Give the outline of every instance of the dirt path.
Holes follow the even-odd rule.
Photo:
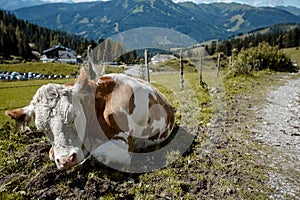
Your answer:
[[[262,107],[256,110],[258,121],[257,125],[253,131],[255,133],[257,140],[266,146],[266,152],[262,152],[266,159],[265,161],[267,166],[270,167],[270,173],[269,175],[270,179],[268,183],[273,190],[271,198],[274,199],[300,199],[300,77],[296,78],[292,78],[287,83],[280,87],[269,92],[266,99],[266,104]],[[290,77],[283,77],[283,79],[290,79]]]

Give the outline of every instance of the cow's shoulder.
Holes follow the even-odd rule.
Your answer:
[[[108,74],[101,77],[100,76],[100,80],[103,80],[114,81],[116,85],[128,85],[132,87],[133,89],[139,87],[144,87],[149,86],[151,85],[147,82],[141,79],[136,78],[123,74]]]
[[[134,108],[134,89],[138,84],[137,80],[133,78],[126,75],[120,74],[109,74],[100,77],[96,83],[97,87],[96,94],[96,106],[98,111],[105,112],[106,115],[111,115],[109,114],[114,113],[124,110],[128,112],[126,113],[131,113]]]

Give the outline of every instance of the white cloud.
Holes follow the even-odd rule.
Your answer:
[[[78,3],[81,2],[87,2],[100,1],[98,0],[74,0],[72,1]],[[104,1],[109,1],[107,0],[101,0]]]
[[[70,0],[43,0],[43,2],[56,3],[69,2],[73,2]]]
[[[69,3],[74,3],[87,2],[100,1],[98,0],[43,0],[41,1],[52,3],[62,3],[60,2]],[[106,0],[102,0],[104,1]]]
[[[293,6],[300,7],[300,1],[298,0],[297,1],[293,0],[190,0],[191,1],[198,4],[199,3],[214,3],[218,2],[229,3],[235,2],[243,4],[246,4],[254,6],[276,6],[283,5],[287,6],[288,5]],[[188,0],[172,0],[175,2],[181,2],[188,1]]]

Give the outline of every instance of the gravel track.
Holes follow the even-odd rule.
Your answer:
[[[288,78],[289,80],[282,86],[269,92],[267,96],[265,105],[257,110],[257,116],[259,120],[255,129],[254,132],[258,141],[271,148],[267,148],[267,152],[263,152],[266,157],[266,165],[270,167],[270,179],[268,184],[274,191],[270,198],[273,199],[300,199],[300,78],[283,77],[284,79]]]

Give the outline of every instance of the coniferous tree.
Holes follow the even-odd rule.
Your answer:
[[[12,55],[19,56],[27,60],[32,58],[31,51],[29,43],[34,43],[37,49],[40,53],[54,45],[60,44],[67,47],[75,50],[79,54],[86,53],[86,48],[87,48],[85,39],[79,36],[68,34],[67,32],[50,30],[46,28],[40,27],[36,25],[23,20],[19,20],[12,14],[6,11],[0,10],[0,54],[4,59],[8,59]]]

